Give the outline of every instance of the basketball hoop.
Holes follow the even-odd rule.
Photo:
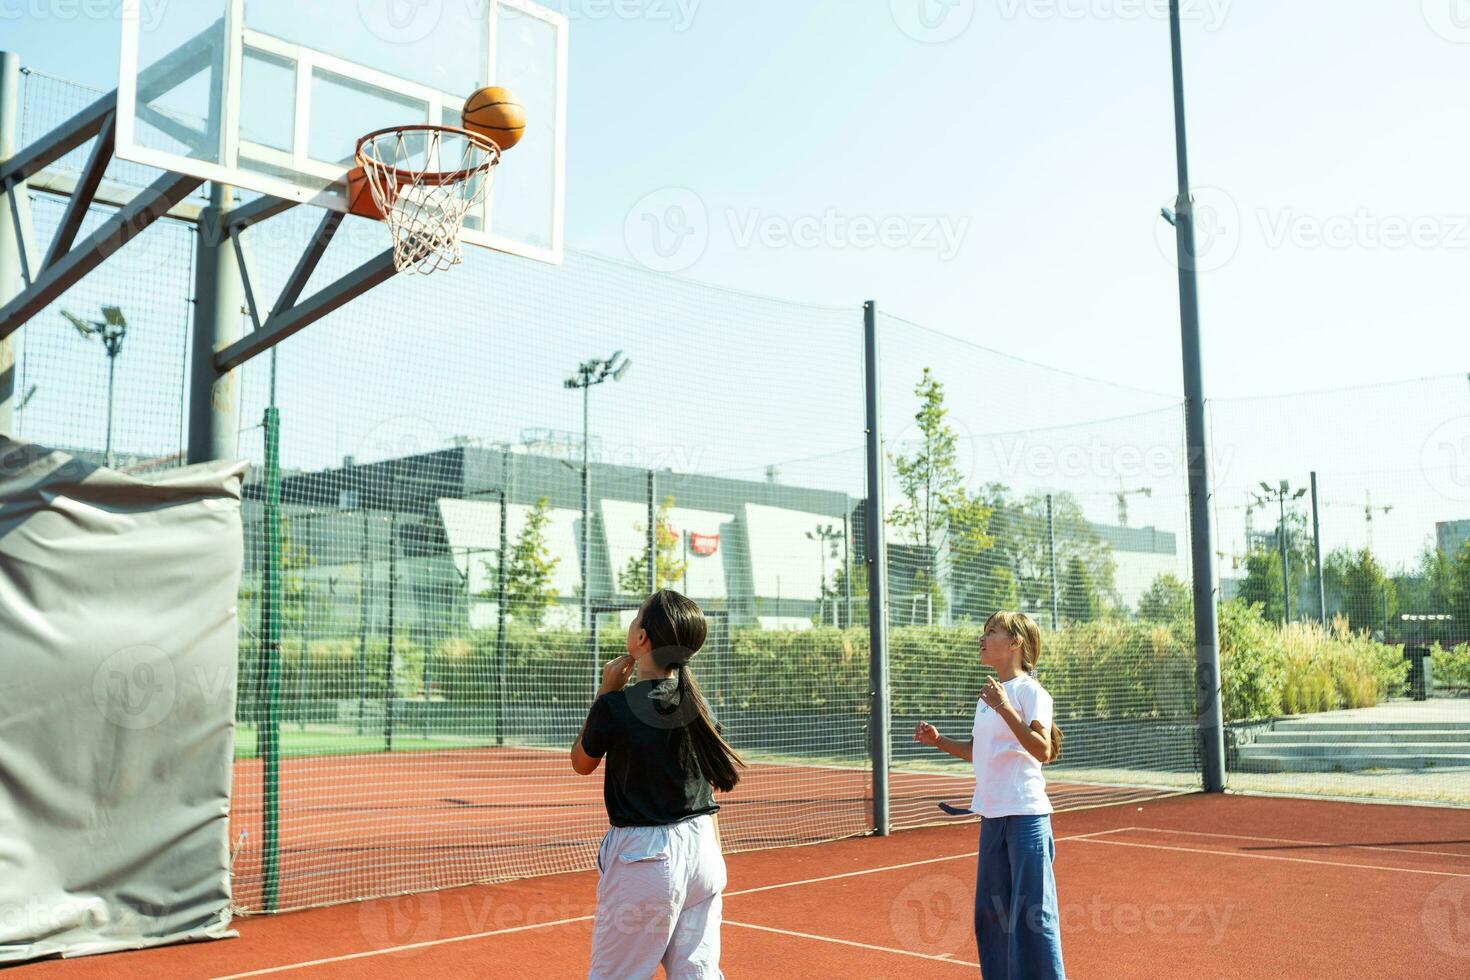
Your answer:
[[[462,263],[461,235],[467,214],[486,199],[493,170],[500,161],[500,149],[492,140],[466,130],[448,126],[410,125],[389,128],[365,135],[357,142],[356,167],[347,175],[350,212],[384,221],[391,230],[395,268],[400,272],[425,275]]]

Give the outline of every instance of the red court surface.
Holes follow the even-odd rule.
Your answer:
[[[351,901],[370,895],[438,890],[472,881],[493,880],[590,868],[606,824],[602,778],[570,778],[564,752],[522,748],[480,749],[290,758],[281,763],[280,870],[279,908],[287,910]],[[871,773],[867,768],[760,763],[750,765],[733,793],[721,795],[721,830],[730,853],[858,836],[871,827]],[[261,763],[256,759],[235,763],[231,840],[246,840],[233,860],[235,900],[243,909],[261,909]],[[975,783],[967,765],[950,773],[893,772],[889,781],[892,826],[907,829],[944,821],[937,801],[967,805]],[[1053,782],[1047,790],[1059,811],[1128,800],[1153,800],[1169,791]]]
[[[1458,977],[1470,975],[1470,816],[1467,811],[1268,798],[1195,795],[1057,814],[1055,824],[1065,954],[1069,977],[1322,978]],[[7,974],[21,980],[53,978],[387,978],[585,977],[596,874],[577,873],[239,921],[240,939],[20,967]],[[728,977],[823,978],[961,977],[979,974],[971,924],[977,825],[972,822],[820,845],[731,855],[721,964]]]

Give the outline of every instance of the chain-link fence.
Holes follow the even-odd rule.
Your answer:
[[[863,311],[801,305],[700,285],[575,252],[560,269],[477,252],[451,275],[393,280],[241,369],[240,455],[255,463],[248,488],[233,822],[236,902],[244,909],[290,908],[589,867],[605,821],[598,782],[572,776],[566,761],[605,661],[620,652],[631,613],[653,585],[680,589],[707,609],[713,632],[694,668],[727,735],[752,765],[721,811],[727,847],[748,849],[859,834],[872,830],[867,491]],[[974,786],[967,767],[913,743],[919,720],[964,738],[984,675],[976,648],[986,617],[1002,607],[1027,611],[1045,630],[1038,675],[1055,697],[1067,747],[1049,778],[1059,808],[1130,799],[1200,787],[1183,417],[1179,399],[1033,365],[885,313],[878,320],[886,478],[893,824],[903,828],[941,819],[938,802],[966,803]],[[1468,802],[1463,728],[1467,544],[1470,388],[1459,378],[1342,394],[1213,405],[1227,741],[1234,788]],[[159,222],[19,334],[19,436],[100,457],[111,443],[118,466],[177,465],[184,449],[195,231],[188,222]],[[277,296],[318,216],[303,207],[250,230],[244,245],[257,296]],[[90,101],[71,85],[29,75],[23,143]],[[383,249],[382,228],[350,219],[314,276],[319,285]],[[106,349],[59,314],[101,319],[103,306],[119,307],[129,323],[108,394]],[[270,534],[265,473],[267,407],[279,418],[281,533]],[[40,239],[59,219],[69,161],[29,194]],[[121,193],[148,175],[121,163],[109,177]],[[1320,520],[1296,493],[1317,472]],[[1316,586],[1315,528],[1321,527],[1323,584]]]

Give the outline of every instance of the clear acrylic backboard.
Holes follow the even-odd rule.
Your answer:
[[[123,159],[339,211],[348,210],[344,180],[359,136],[385,127],[416,123],[457,126],[466,96],[489,83],[510,89],[526,107],[529,128],[520,144],[506,152],[484,204],[466,218],[464,242],[558,264],[563,250],[567,49],[567,18],[527,0],[197,0],[164,4],[123,0],[116,154]]]

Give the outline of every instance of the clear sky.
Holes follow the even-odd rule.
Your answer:
[[[1175,277],[1168,230],[1157,212],[1175,196],[1166,2],[1154,0],[554,0],[572,19],[569,244],[631,259],[648,258],[655,228],[670,248],[682,217],[669,206],[703,207],[694,242],[671,260],[692,278],[823,304],[859,306],[866,298],[947,332],[1052,365],[1164,392],[1180,391]],[[1207,388],[1212,396],[1256,395],[1410,378],[1464,367],[1470,311],[1470,186],[1462,177],[1470,151],[1470,16],[1462,0],[1185,0],[1193,162],[1206,231],[1203,297]],[[102,86],[116,73],[114,0],[0,0],[0,35],[33,67]],[[476,0],[380,0],[453,6]],[[864,222],[887,222],[885,243]]]
[[[1181,390],[1174,239],[1158,212],[1173,203],[1175,182],[1167,2],[1157,0],[553,0],[572,19],[568,236],[571,247],[711,284],[855,312],[865,300],[952,337],[1095,378],[1176,398]],[[1470,181],[1470,6],[1462,0],[1184,0],[1193,172],[1201,208],[1205,376],[1211,398],[1240,400],[1470,371]],[[1365,543],[1360,497],[1398,503],[1378,521],[1378,547],[1394,537],[1393,561],[1410,559],[1435,521],[1470,516],[1470,480],[1458,478],[1470,448],[1430,473],[1428,458],[1469,432],[1470,388],[1443,382],[1409,400],[1390,388],[1313,403],[1239,402],[1217,431],[1222,497],[1288,473],[1301,486],[1310,467],[1337,474],[1338,542]],[[116,0],[0,0],[0,46],[20,51],[27,66],[102,89],[116,84]],[[347,16],[380,2],[451,9],[477,0],[338,0]],[[1095,479],[1093,517],[1108,520],[1111,470]],[[947,378],[953,390],[979,403],[990,393],[982,380]],[[778,446],[750,446],[749,465],[798,455]],[[973,411],[975,433],[1008,430],[995,411]],[[1349,435],[1360,426],[1386,451],[1364,454]],[[1221,513],[1222,538],[1240,538],[1240,514]],[[1157,509],[1178,516],[1180,504],[1160,493]],[[1263,449],[1253,432],[1284,436]],[[575,428],[573,412],[547,423]]]

